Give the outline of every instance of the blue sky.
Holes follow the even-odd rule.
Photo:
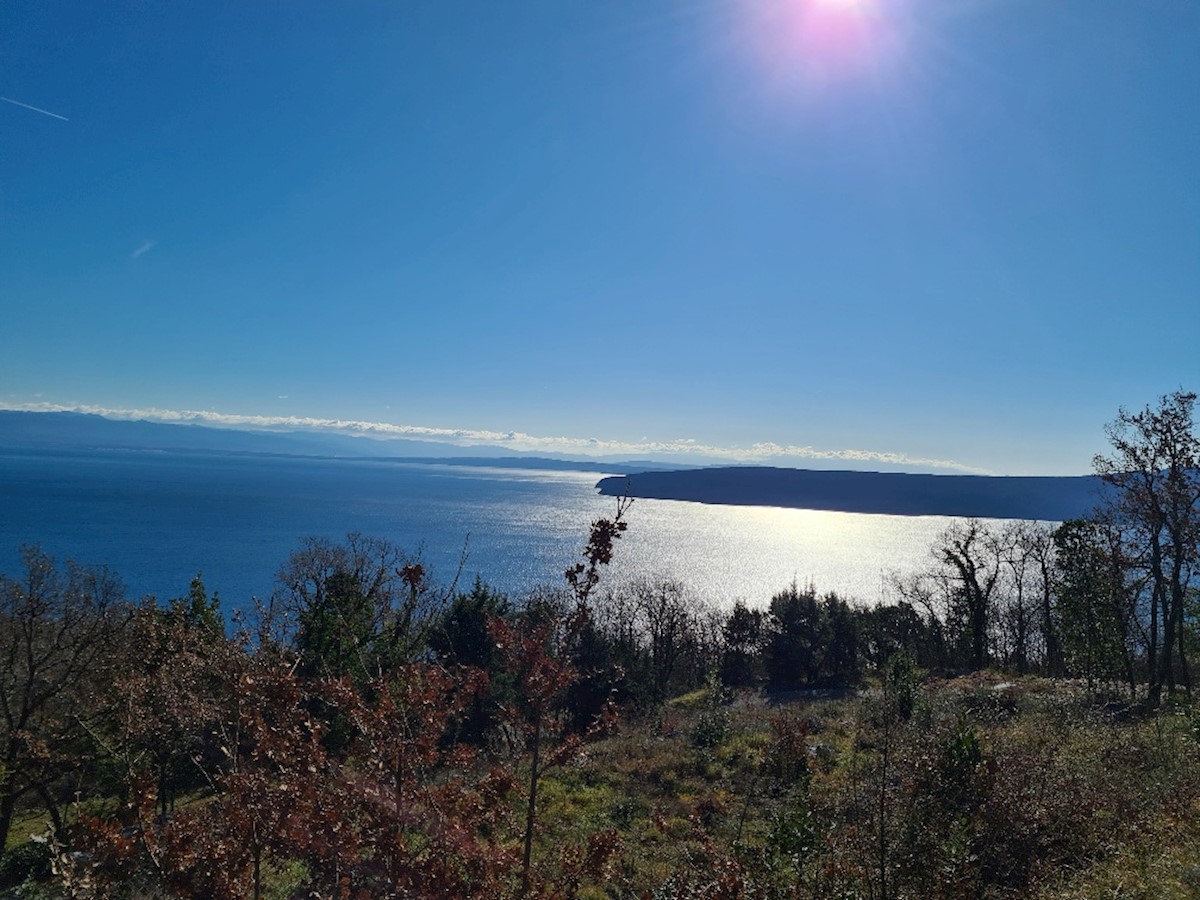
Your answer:
[[[502,435],[520,449],[699,455],[798,464],[970,469],[1022,475],[1085,472],[1115,412],[1200,381],[1200,4],[1178,0],[694,0],[647,2],[114,3],[44,3],[0,6],[0,197],[0,407],[146,411],[171,420],[202,411],[210,423],[367,422],[470,440]]]

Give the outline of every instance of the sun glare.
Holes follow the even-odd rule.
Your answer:
[[[894,8],[885,9],[879,0],[769,0],[742,4],[757,35],[758,55],[778,78],[810,87],[826,87],[831,83],[878,71],[895,55],[898,45]]]

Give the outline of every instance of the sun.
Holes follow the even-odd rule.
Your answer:
[[[805,93],[828,94],[836,85],[879,84],[880,72],[895,63],[902,51],[901,13],[904,5],[900,0],[740,0],[754,53],[774,84]]]
[[[814,12],[830,15],[862,15],[868,13],[872,5],[871,0],[810,0]]]
[[[885,13],[879,0],[804,0],[803,6],[807,9],[807,15],[816,17],[849,20],[858,20],[877,19]]]

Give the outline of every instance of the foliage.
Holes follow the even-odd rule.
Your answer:
[[[1064,521],[1054,532],[1054,543],[1057,550],[1057,607],[1065,642],[1063,650],[1065,666],[1071,671],[1082,675],[1092,690],[1098,684],[1126,680],[1132,692],[1136,686],[1133,656],[1136,647],[1137,607],[1137,586],[1131,582],[1128,562],[1124,556],[1124,535],[1111,524],[1093,519]]]
[[[789,588],[772,597],[769,607],[765,665],[770,689],[784,689],[856,683],[859,673],[858,633],[848,604],[832,592],[819,599],[814,586],[800,590],[794,582]]]
[[[1200,570],[1200,436],[1193,418],[1196,394],[1180,390],[1160,398],[1157,406],[1134,413],[1122,409],[1106,430],[1113,449],[1112,456],[1097,455],[1093,461],[1097,472],[1112,489],[1105,515],[1123,526],[1128,555],[1146,573],[1147,634],[1145,644],[1149,699],[1157,704],[1164,688],[1168,694],[1178,685],[1190,693],[1191,681],[1187,652],[1193,622],[1188,621],[1187,597]]]
[[[386,542],[350,534],[342,544],[308,539],[280,571],[280,587],[255,636],[230,635],[198,575],[185,598],[130,607],[109,572],[56,563],[35,548],[24,551],[24,576],[0,579],[1,710],[0,823],[7,834],[18,810],[50,835],[47,843],[15,845],[0,860],[7,884],[52,872],[52,893],[70,896],[407,896],[920,897],[1153,896],[1156,883],[1186,894],[1190,848],[1200,847],[1200,714],[1188,694],[1197,617],[1193,397],[1179,393],[1113,424],[1114,464],[1097,464],[1116,494],[1107,509],[1051,530],[1043,524],[959,522],[937,539],[930,569],[901,584],[902,602],[866,608],[794,583],[759,610],[740,603],[718,616],[676,581],[655,578],[598,593],[629,503],[593,523],[581,562],[566,570],[566,587],[512,603],[478,580],[468,592],[436,591],[424,567]]]
[[[52,851],[48,841],[42,839],[25,841],[0,853],[0,889],[16,886],[30,880],[43,880],[49,877],[51,873]]]
[[[562,765],[575,757],[585,740],[610,728],[616,717],[615,708],[607,704],[582,732],[572,726],[576,721],[565,708],[569,690],[580,678],[571,660],[591,619],[590,594],[599,582],[599,568],[611,562],[614,543],[627,528],[623,517],[631,501],[621,498],[614,519],[601,518],[592,523],[584,560],[566,571],[565,576],[574,593],[575,606],[563,611],[548,603],[528,610],[516,626],[496,617],[488,625],[497,650],[515,681],[514,699],[502,709],[505,719],[530,755],[521,876],[521,892],[528,895],[538,881],[532,859],[533,844],[537,823],[537,802],[540,779],[549,768]],[[602,842],[578,859],[566,861],[564,872],[587,865],[606,865],[611,842]]]
[[[262,629],[265,633],[274,629],[299,652],[301,669],[307,674],[339,676],[349,674],[361,679],[393,665],[412,661],[423,651],[438,603],[423,565],[386,540],[350,533],[341,544],[318,538],[306,538],[277,574],[278,586],[268,611],[270,621]]]
[[[729,717],[725,707],[727,697],[718,680],[712,677],[709,682],[697,717],[691,733],[692,746],[703,749],[712,749],[718,747],[726,741],[730,726]]]
[[[179,620],[188,631],[201,633],[210,639],[224,634],[225,626],[220,610],[220,602],[216,592],[209,598],[200,572],[190,582],[187,596],[174,599],[170,602],[168,615]]]
[[[501,656],[489,629],[490,621],[511,617],[513,610],[506,596],[492,591],[478,576],[470,592],[456,594],[450,602],[438,615],[429,635],[429,648],[440,663],[448,667],[470,667],[486,673],[487,678],[479,685],[477,693],[462,717],[459,734],[461,739],[476,744],[484,744],[500,727],[502,705],[512,701],[513,688],[511,674],[505,670]]]
[[[69,561],[61,570],[53,558],[34,546],[21,549],[24,572],[19,580],[0,575],[0,655],[5,661],[0,673],[0,846],[5,846],[19,800],[35,793],[46,807],[57,832],[63,828],[59,782],[71,773],[82,774],[74,759],[81,737],[80,720],[88,715],[112,657],[108,651],[119,633],[127,611],[121,602],[123,590],[118,579],[106,569],[86,568]]]
[[[735,688],[756,687],[764,681],[763,651],[767,637],[766,615],[760,610],[751,610],[740,600],[735,603],[722,628],[722,641],[720,671],[721,680],[724,685]]]

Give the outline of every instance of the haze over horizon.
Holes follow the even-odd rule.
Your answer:
[[[668,0],[664,4],[436,3],[150,5],[119,0],[95,7],[55,2],[6,8],[0,38],[0,409],[68,410],[228,427],[328,431],[582,455],[658,455],[775,464],[1049,475],[1086,473],[1114,414],[1200,380],[1200,122],[1200,5],[1159,0],[758,0]]]
[[[262,416],[222,413],[210,410],[123,409],[43,403],[7,404],[0,400],[0,411],[51,415],[61,413],[95,416],[114,422],[146,422],[155,424],[192,426],[251,434],[294,434],[333,435],[360,439],[383,450],[390,444],[402,444],[411,454],[424,444],[430,446],[429,455],[437,455],[441,447],[477,448],[491,456],[507,451],[516,454],[538,454],[613,461],[637,458],[688,465],[743,464],[901,471],[994,474],[949,460],[911,458],[872,450],[814,448],[763,443],[739,447],[711,446],[688,439],[664,442],[607,440],[593,437],[542,436],[523,433],[443,428],[382,422],[290,416]],[[0,418],[0,447],[5,443],[4,421]]]

